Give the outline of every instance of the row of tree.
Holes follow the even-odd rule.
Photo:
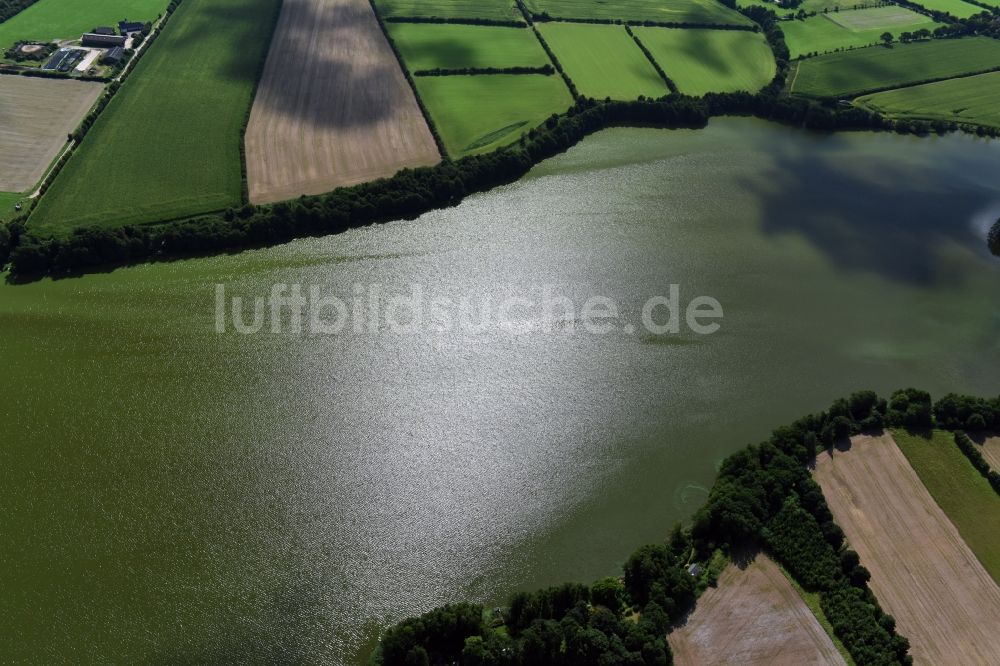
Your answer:
[[[38,1],[36,0],[0,0],[0,23],[4,22]]]
[[[996,493],[1000,494],[1000,475],[985,459],[981,451],[967,434],[963,432],[956,432],[954,435],[956,445],[969,460],[973,466],[990,484]]]

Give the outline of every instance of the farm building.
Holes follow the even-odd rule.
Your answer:
[[[126,20],[118,22],[119,31],[123,36],[131,33],[142,32],[144,29],[144,24],[140,22],[131,22]]]
[[[91,34],[104,35],[108,36],[116,34],[113,28],[109,27],[95,27],[91,32]]]
[[[105,64],[114,65],[120,63],[123,59],[125,55],[125,50],[121,47],[113,47],[105,52],[105,53],[101,58],[101,63]]]
[[[113,35],[105,35],[93,33],[87,33],[82,36],[82,46],[99,47],[124,47],[126,42],[126,37]]]

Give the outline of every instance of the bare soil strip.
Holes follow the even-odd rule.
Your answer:
[[[777,566],[765,556],[759,555],[744,569],[732,564],[720,576],[718,586],[705,591],[684,625],[675,630],[668,636],[676,664],[696,666],[711,664],[801,666],[811,664],[845,664],[844,660],[807,606]]]
[[[899,632],[910,640],[915,663],[936,664],[994,664],[1000,652],[1000,632],[996,628],[996,618],[1000,617],[1000,589],[976,558],[940,507],[936,504],[890,435],[853,437],[850,450],[820,455],[815,474],[836,520],[846,534],[851,547],[860,554],[862,563],[872,573],[871,586],[885,610],[896,618]]]
[[[340,186],[359,183],[394,174],[399,168],[436,164],[441,158],[411,89],[366,0],[285,0],[250,117],[245,143],[249,192],[252,203],[266,203],[326,192]]]
[[[25,192],[31,189],[44,175],[49,165],[66,145],[68,133],[73,132],[104,90],[100,83],[18,76],[0,76],[0,157],[0,191]]]

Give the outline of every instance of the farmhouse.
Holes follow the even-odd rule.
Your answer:
[[[83,46],[98,47],[124,47],[126,43],[126,37],[113,35],[107,35],[95,33],[85,33],[82,37],[81,42]]]
[[[118,23],[120,35],[126,35],[131,33],[142,32],[144,29],[144,24],[140,22],[132,22],[125,20]]]
[[[101,63],[113,65],[120,63],[124,59],[125,51],[123,47],[113,47],[105,52],[101,59]]]

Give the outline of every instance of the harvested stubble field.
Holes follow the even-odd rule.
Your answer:
[[[637,21],[652,21],[668,23],[681,23],[727,25],[752,25],[750,20],[715,0],[525,0],[526,7],[535,14],[546,14],[555,18],[590,19]]]
[[[75,129],[102,93],[104,87],[99,83],[57,80],[20,76],[0,76],[0,157],[0,191],[24,192],[35,186],[67,143],[67,135]]]
[[[241,132],[279,5],[278,0],[197,0],[180,4],[157,39],[104,110],[28,220],[35,233],[61,235],[83,226],[114,227],[155,222],[224,209],[241,204],[242,180],[240,148]]]
[[[895,45],[891,48],[877,47],[825,55],[803,61],[798,66],[791,89],[794,93],[813,96],[850,96],[881,88],[900,87],[929,79],[954,77],[1000,66],[1000,41],[984,37],[960,38]]]
[[[935,501],[890,435],[853,437],[850,450],[819,455],[815,474],[835,519],[845,533],[850,546],[860,554],[862,564],[872,572],[871,587],[885,610],[896,618],[899,631],[911,641],[911,653],[918,664],[987,664],[1000,652],[1000,638],[992,619],[1000,616],[1000,589]]]
[[[247,182],[252,203],[267,203],[330,191],[335,188],[391,175],[402,168],[435,164],[441,158],[411,89],[366,0],[285,0],[246,131]]]
[[[517,140],[522,134],[539,125],[551,115],[565,112],[574,102],[561,77],[537,74],[521,75],[492,75],[416,77],[417,88],[433,119],[450,155],[455,157],[486,152]]]
[[[385,17],[426,17],[449,18],[479,18],[495,20],[524,20],[514,0],[375,0],[379,13]]]
[[[970,76],[878,93],[857,98],[858,104],[893,117],[922,120],[942,120],[981,125],[1000,126],[1000,72]]]
[[[623,26],[611,25],[568,23],[539,23],[540,32],[581,94],[598,99],[610,98],[622,100],[633,100],[641,96],[656,98],[668,94],[669,88]]]
[[[543,67],[551,62],[532,31],[526,28],[463,25],[457,24],[388,23],[389,31],[407,66],[411,72],[438,68],[445,69],[531,67]]]
[[[762,34],[748,31],[657,28],[633,28],[635,33],[657,62],[682,93],[699,96],[709,92],[759,91],[772,80],[777,69],[771,49]]]
[[[0,52],[18,41],[49,41],[79,38],[81,34],[98,26],[115,26],[117,22],[126,19],[145,22],[153,20],[166,9],[170,0],[60,0],[40,0],[5,22],[0,23]]]
[[[682,626],[674,630],[668,637],[677,665],[730,664],[744,666],[792,666],[845,664],[843,659],[815,617],[778,567],[765,555],[757,555],[752,562],[741,567],[731,563],[719,578],[717,587],[709,589],[700,597],[694,610]]]
[[[882,34],[887,31],[896,36],[905,31],[911,32],[924,28],[933,30],[940,25],[925,16],[902,7],[888,6],[819,14],[802,20],[784,21],[781,25],[792,58],[815,52],[825,53],[844,48],[857,48],[879,43]]]
[[[981,452],[986,460],[994,470],[1000,473],[1000,436],[987,437],[982,445]]]

